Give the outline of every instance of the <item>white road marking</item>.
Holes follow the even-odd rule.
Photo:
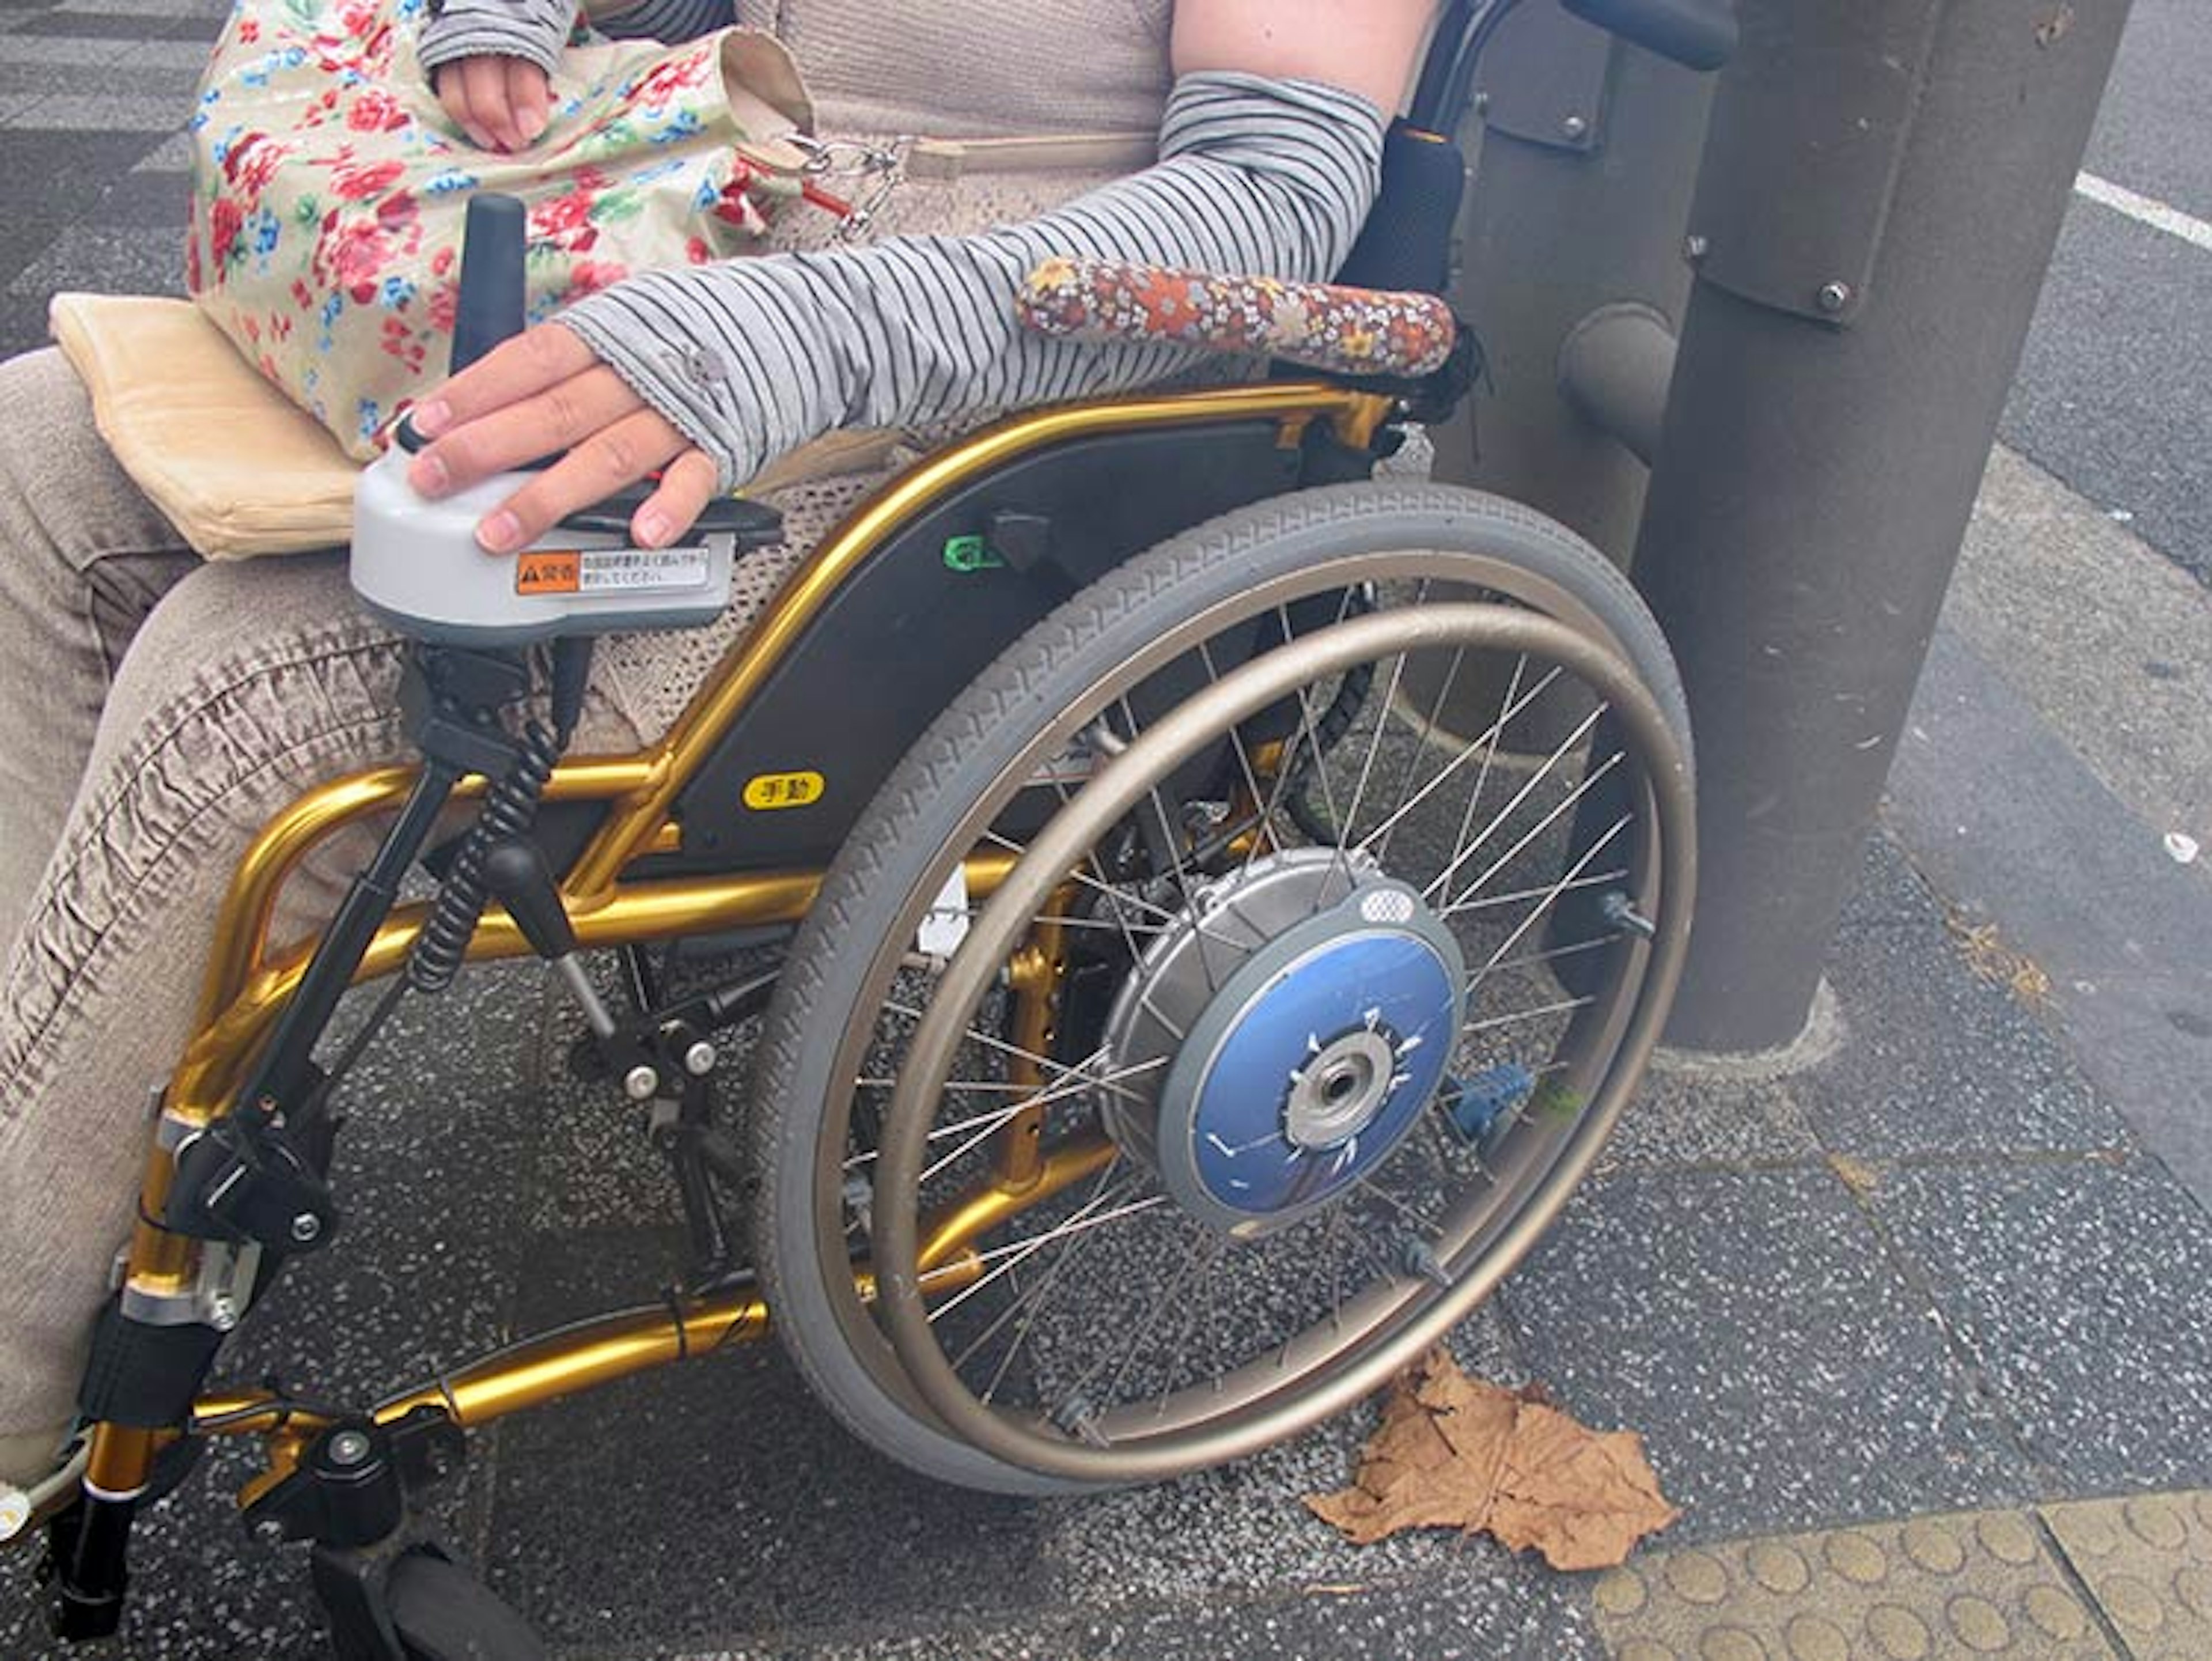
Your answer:
[[[2176,237],[2200,249],[2212,252],[2212,224],[2154,199],[2084,171],[2076,177],[2075,190],[2079,194],[2141,222]]]

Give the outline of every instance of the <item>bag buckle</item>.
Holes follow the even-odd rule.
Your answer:
[[[803,198],[835,214],[841,222],[836,235],[843,242],[856,240],[871,228],[877,216],[905,178],[905,157],[914,140],[902,137],[887,144],[873,144],[854,140],[826,139],[793,132],[786,141],[807,155],[799,191]],[[826,181],[836,181],[843,192],[832,192]]]

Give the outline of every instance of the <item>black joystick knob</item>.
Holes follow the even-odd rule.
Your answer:
[[[507,339],[524,332],[526,312],[525,271],[526,210],[520,199],[495,192],[474,196],[467,204],[460,260],[459,289],[449,370],[456,374]]]

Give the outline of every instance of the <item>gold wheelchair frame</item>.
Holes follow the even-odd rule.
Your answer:
[[[1094,435],[1267,420],[1287,448],[1322,422],[1346,447],[1364,451],[1395,406],[1392,395],[1325,382],[1299,380],[1060,406],[1008,419],[941,452],[890,482],[827,536],[709,677],[678,722],[654,746],[634,754],[565,759],[552,774],[544,800],[605,802],[611,810],[560,885],[580,947],[604,948],[800,920],[823,879],[819,870],[625,880],[635,861],[681,849],[681,828],[668,812],[686,780],[728,732],[814,618],[866,557],[927,508],[972,481],[1052,445]],[[338,832],[399,808],[418,774],[404,765],[356,774],[315,789],[269,823],[240,861],[219,915],[191,1039],[168,1086],[139,1196],[142,1220],[163,1214],[180,1141],[221,1118],[305,970],[315,939],[270,957],[268,937],[277,894],[301,862]],[[618,1311],[517,1344],[385,1398],[370,1416],[387,1426],[429,1406],[465,1430],[611,1380],[765,1335],[770,1314],[759,1295],[745,1292]],[[1096,1157],[1078,1150],[1024,1165],[1025,1139],[1003,1136],[1000,1183],[937,1220],[919,1254],[935,1286],[956,1288],[974,1268],[974,1243],[1015,1212],[1048,1199],[1096,1169]],[[296,1469],[302,1451],[332,1421],[258,1390],[204,1395],[194,1404],[192,1434],[264,1436],[270,1463],[239,1494],[246,1507]],[[93,1427],[82,1480],[92,1493],[125,1497],[146,1488],[160,1449],[182,1434],[109,1423]],[[129,1245],[125,1286],[155,1298],[187,1294],[198,1281],[202,1242],[141,1220]],[[376,933],[355,979],[371,981],[399,970],[422,924],[426,907],[397,908]],[[466,952],[471,961],[526,955],[531,949],[511,917],[488,908]],[[1014,862],[1005,853],[981,852],[967,863],[971,892],[990,893]],[[471,777],[454,794],[480,797],[486,782]]]

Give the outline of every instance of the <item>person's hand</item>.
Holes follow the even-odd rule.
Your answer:
[[[441,65],[433,73],[433,87],[445,112],[479,148],[511,153],[529,148],[544,131],[550,119],[550,90],[549,77],[537,64],[520,57],[489,55],[459,58]]]
[[[502,471],[551,453],[564,453],[478,523],[477,539],[489,551],[504,554],[526,546],[567,516],[658,472],[659,484],[631,517],[630,532],[639,546],[665,546],[690,526],[716,492],[717,470],[714,460],[642,400],[569,330],[549,322],[503,343],[414,407],[408,419],[428,443],[408,464],[408,481],[422,496],[442,497]]]

